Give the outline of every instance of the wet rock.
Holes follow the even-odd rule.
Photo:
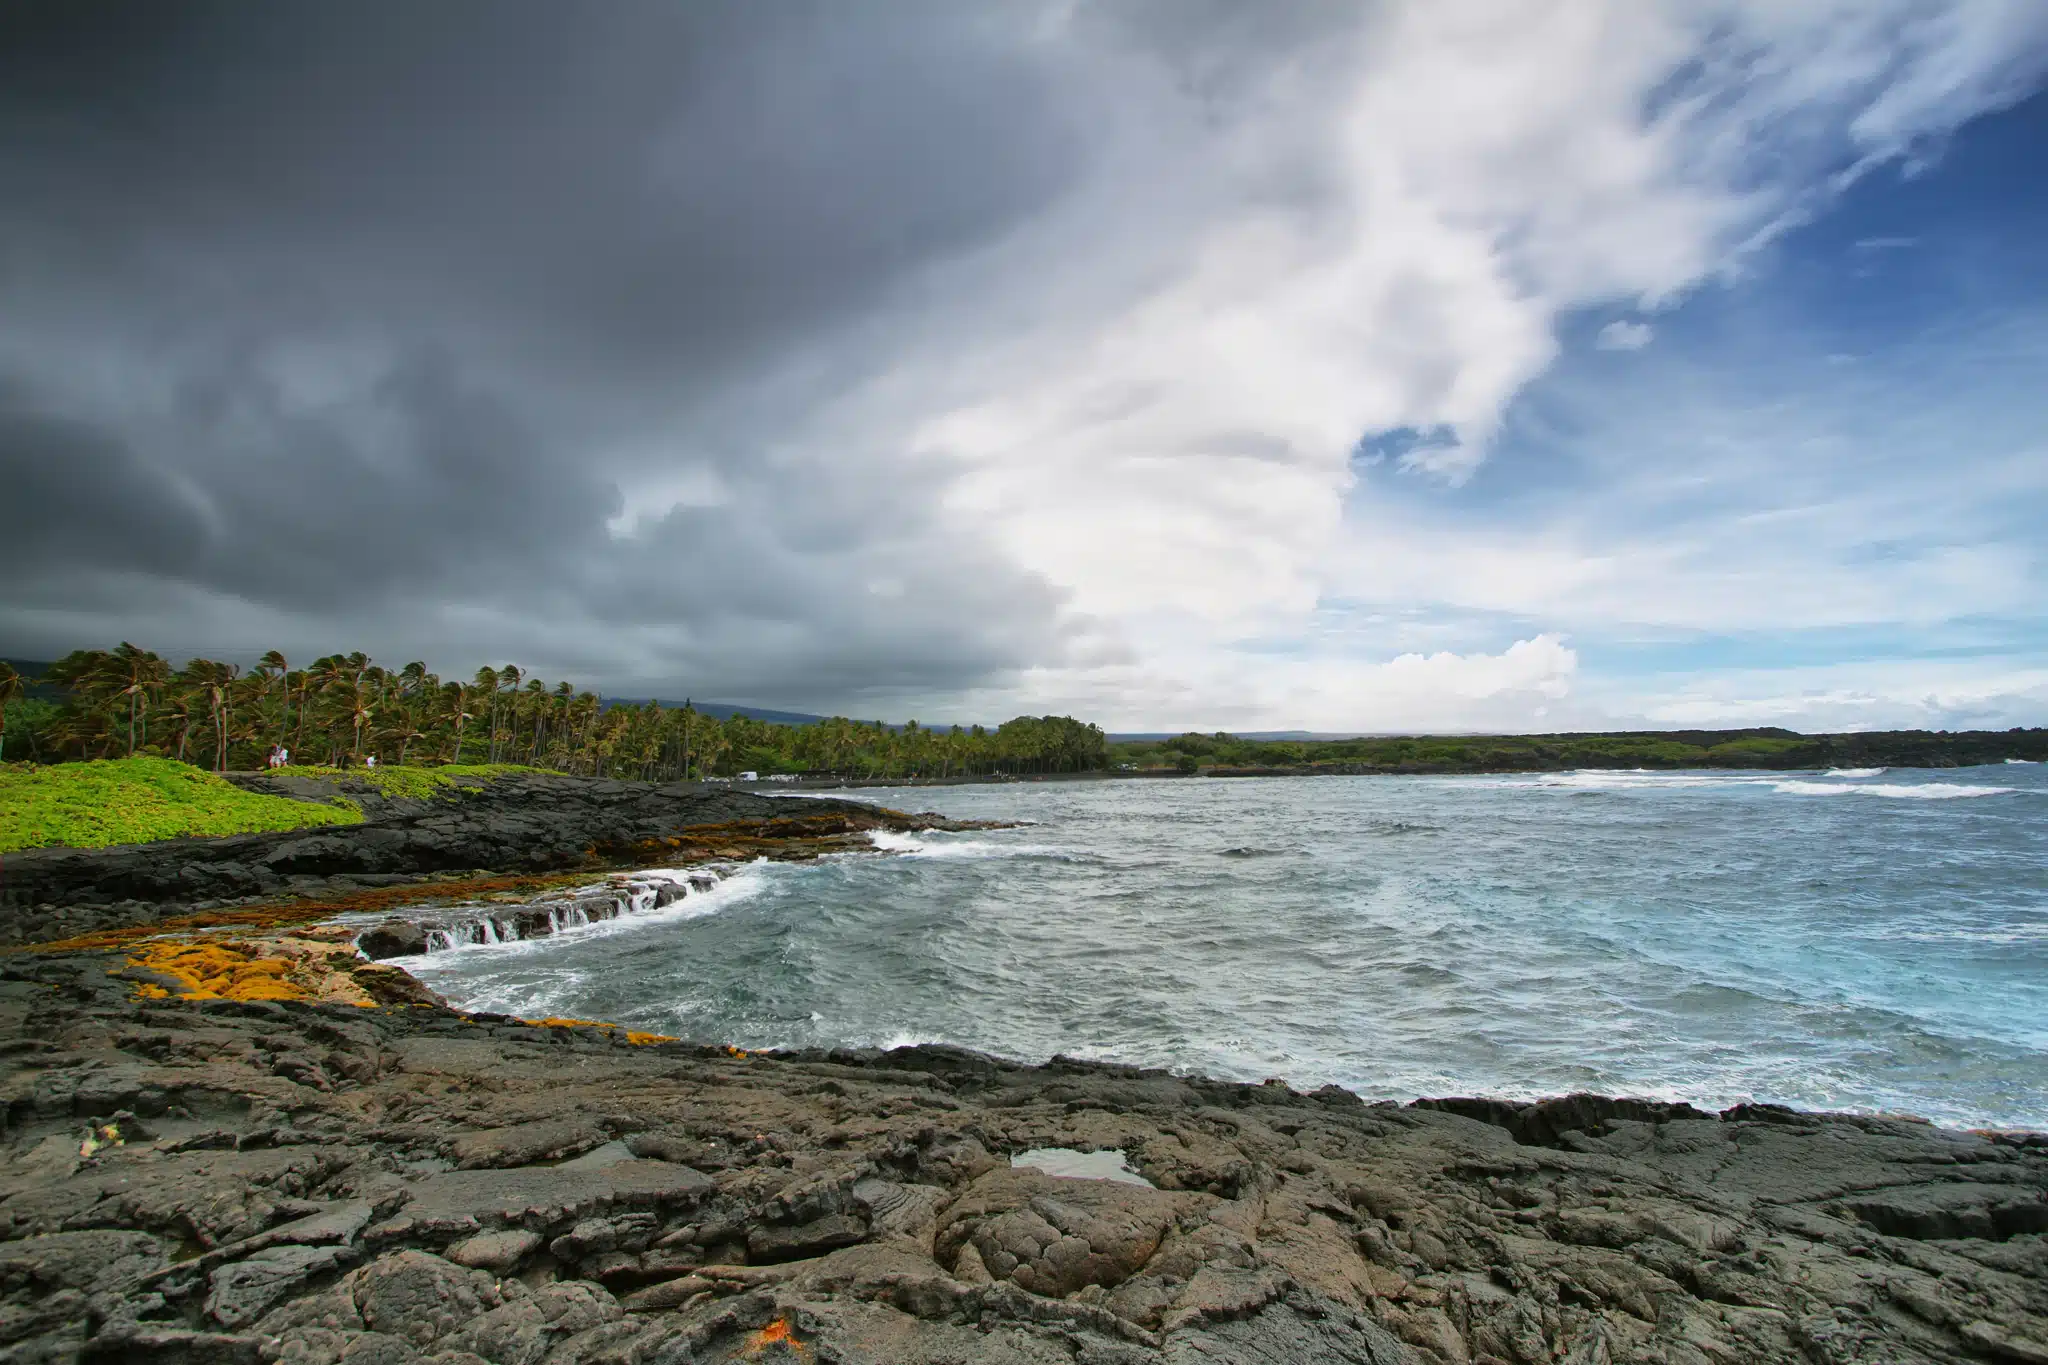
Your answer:
[[[402,919],[391,919],[365,930],[356,940],[356,947],[366,956],[373,960],[424,954],[428,951],[427,929],[423,924]]]

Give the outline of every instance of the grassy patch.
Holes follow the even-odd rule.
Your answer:
[[[371,788],[387,799],[426,799],[452,797],[465,779],[489,781],[512,774],[542,772],[547,770],[512,764],[467,764],[430,767],[406,766],[353,767],[346,769],[325,766],[293,765],[269,771],[280,775],[315,778]]]
[[[100,847],[195,835],[212,836],[361,822],[362,814],[352,803],[322,804],[246,792],[203,770],[170,759],[140,757],[45,766],[0,768],[0,853],[41,846]]]

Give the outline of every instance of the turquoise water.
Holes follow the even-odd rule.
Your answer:
[[[890,855],[851,855],[809,865],[755,864],[708,896],[550,940],[449,950],[404,964],[470,1008],[594,1018],[748,1048],[941,1041],[1034,1061],[1060,1053],[1309,1087],[1334,1082],[1372,1098],[1472,1093],[1524,1098],[1582,1088],[1723,1105],[1752,1098],[1806,1107],[1914,1112],[1945,1123],[2048,1127],[2048,766],[2010,765],[1962,770],[1784,774],[1595,772],[1497,777],[1131,780],[855,793],[952,815],[1029,822],[1005,831],[881,838]]]

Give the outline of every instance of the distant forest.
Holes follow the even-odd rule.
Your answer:
[[[1102,731],[1066,717],[1020,717],[999,726],[935,729],[833,718],[804,725],[777,724],[736,714],[721,717],[656,702],[609,702],[566,681],[551,684],[514,666],[480,668],[470,679],[443,680],[419,661],[389,670],[361,653],[323,656],[298,669],[274,650],[247,671],[231,663],[195,658],[179,668],[153,652],[125,643],[112,650],[81,650],[29,675],[0,662],[0,758],[46,763],[143,755],[169,757],[219,771],[260,768],[274,744],[288,748],[293,765],[339,766],[375,756],[380,764],[520,763],[582,775],[662,780],[756,772],[862,778],[1052,773],[1102,769],[1107,761]]]
[[[792,725],[653,702],[611,702],[566,682],[548,683],[514,666],[480,669],[469,679],[443,680],[418,661],[390,670],[360,653],[323,656],[298,669],[274,651],[246,671],[231,663],[195,658],[179,668],[152,652],[125,643],[110,651],[86,650],[25,674],[0,661],[0,759],[48,763],[144,754],[171,757],[216,770],[259,768],[273,744],[288,747],[294,764],[335,766],[375,756],[381,764],[520,763],[578,774],[659,780],[757,773],[857,780],[1105,773],[1252,775],[1267,773],[1435,774],[1609,768],[1713,768],[1948,767],[2016,760],[2048,761],[2048,728],[1958,732],[1902,731],[1805,735],[1782,729],[1249,741],[1223,732],[1110,743],[1099,727],[1062,716],[1018,717],[999,726],[930,728],[837,718]]]
[[[2008,758],[2036,761],[2048,760],[2048,728],[1958,732],[1901,731],[1804,735],[1778,727],[1737,730],[1561,734],[1513,736],[1383,737],[1326,740],[1251,741],[1224,734],[1188,734],[1165,740],[1110,744],[1111,762],[1141,770],[1172,769],[1223,774],[1269,771],[1309,771],[1335,773],[1458,773],[1608,769],[1750,768],[1783,770],[1873,767],[1948,767],[2000,762]]]

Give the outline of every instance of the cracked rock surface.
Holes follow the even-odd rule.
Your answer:
[[[1527,1107],[1467,1099],[1371,1106],[1334,1087],[1310,1094],[1063,1060],[1033,1068],[943,1048],[751,1056],[414,1005],[388,1008],[264,1001],[136,1000],[116,954],[30,953],[0,958],[0,1361],[291,1362],[295,1365],[639,1365],[790,1360],[871,1365],[1353,1362],[1357,1365],[2048,1361],[2048,1138],[1951,1132],[1910,1120],[1810,1115],[1756,1105],[1705,1115],[1682,1106],[1578,1096]],[[1150,1186],[1012,1168],[1009,1155],[1043,1147],[1122,1152]]]

